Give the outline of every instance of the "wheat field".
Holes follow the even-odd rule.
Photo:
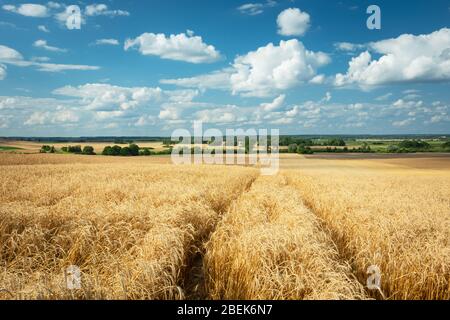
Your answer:
[[[450,167],[446,161],[434,167],[419,168],[413,163],[376,160],[319,160],[290,156],[282,159],[278,175],[263,177],[257,168],[238,166],[174,166],[167,157],[118,158],[44,154],[24,155],[3,153],[0,159],[0,299],[450,299]],[[71,290],[66,285],[66,268],[72,265],[78,266],[82,273],[81,289]],[[381,271],[381,288],[374,291],[366,287],[367,267],[377,265]]]

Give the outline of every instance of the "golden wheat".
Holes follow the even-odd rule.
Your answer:
[[[376,265],[382,270],[381,289],[386,299],[450,299],[450,176],[447,171],[423,171],[405,168],[383,172],[365,169],[346,171],[323,168],[319,170],[307,170],[293,171],[286,173],[289,181],[296,186],[305,201],[325,222],[344,257],[351,262],[360,281],[364,284],[367,278],[366,270],[369,266]],[[373,297],[382,298],[375,291]]]
[[[184,269],[192,252],[213,228],[220,215],[234,199],[250,184],[257,174],[256,170],[239,167],[228,168],[222,167],[207,168],[136,164],[131,161],[120,164],[80,164],[0,167],[1,181],[0,196],[0,287],[3,298],[34,298],[52,299],[71,298],[94,299],[184,299],[184,292],[181,287]],[[76,291],[67,290],[63,271],[70,265],[79,266],[82,272],[83,289]]]
[[[322,230],[316,217],[304,206],[295,189],[287,185],[286,180],[280,177],[265,177],[257,180],[249,191],[242,196],[225,216],[218,226],[206,248],[205,267],[207,274],[207,283],[211,298],[216,299],[359,299],[365,297],[363,288],[351,275],[349,266],[339,260],[337,251],[328,235]]]
[[[291,156],[282,159],[282,168],[292,169],[271,177],[260,177],[258,169],[234,166],[169,166],[170,157],[121,158],[47,154],[23,155],[2,153],[0,160],[0,299],[178,299],[198,297],[216,299],[349,299],[384,298],[376,292],[365,288],[368,266],[377,264],[382,271],[381,290],[387,299],[450,299],[450,175],[445,160],[430,169],[413,169],[418,163],[363,160],[317,160]],[[79,266],[82,272],[81,290],[68,290],[64,272],[69,265]],[[198,252],[205,255],[203,262],[197,260]],[[196,264],[202,270],[195,275]]]

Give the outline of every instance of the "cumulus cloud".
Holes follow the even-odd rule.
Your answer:
[[[48,51],[57,52],[67,52],[67,49],[64,49],[53,46],[48,45],[46,40],[44,40],[40,39],[40,40],[35,41],[33,45],[35,47],[44,49]]]
[[[285,100],[286,96],[287,95],[282,94],[269,103],[265,103],[261,104],[261,109],[265,111],[273,111],[279,109],[283,104]]]
[[[59,110],[55,112],[43,111],[39,111],[33,112],[30,116],[24,123],[24,125],[29,126],[43,125],[50,124],[55,124],[74,123],[78,122],[80,118],[78,114],[72,110],[66,110],[62,109],[64,110]]]
[[[191,32],[176,34],[167,36],[164,34],[145,33],[134,39],[127,39],[124,48],[125,50],[136,49],[143,55],[149,55],[158,56],[164,59],[183,61],[197,64],[202,63],[211,63],[217,61],[221,58],[220,52],[216,50],[214,46],[204,43],[202,37],[196,36]]]
[[[249,15],[253,16],[258,15],[263,13],[266,8],[268,8],[276,6],[276,1],[270,0],[269,0],[264,3],[247,3],[240,6],[236,9],[242,14]]]
[[[236,58],[233,64],[234,71],[230,78],[232,90],[233,94],[241,94],[245,96],[253,96],[262,97],[271,95],[276,91],[289,89],[299,84],[312,80],[316,75],[316,69],[330,63],[330,58],[325,53],[319,52],[315,52],[307,50],[302,43],[295,39],[286,41],[281,41],[277,47],[271,43],[247,54]]]
[[[278,46],[271,43],[265,46],[241,56],[236,57],[231,66],[211,73],[188,78],[168,79],[159,81],[164,84],[171,84],[189,88],[212,89],[230,90],[233,94],[252,97],[262,97],[273,96],[284,90],[289,89],[299,84],[307,82],[317,84],[325,82],[325,75],[317,75],[317,69],[322,66],[328,64],[331,60],[328,55],[322,52],[315,52],[307,50],[302,43],[295,39],[280,42]]]
[[[111,45],[115,46],[119,45],[119,41],[115,39],[98,39],[97,41],[96,39],[95,45]]]
[[[152,101],[156,101],[161,98],[163,93],[160,88],[136,87],[131,88],[115,86],[108,84],[95,84],[87,84],[76,87],[72,86],[66,86],[53,91],[54,94],[80,98],[86,103],[86,109],[93,110],[110,111],[118,108],[121,110],[126,110],[135,108],[145,103]]]
[[[396,38],[376,42],[369,44],[369,49],[350,61],[348,70],[346,74],[337,74],[335,78],[335,85],[340,86],[352,84],[357,84],[361,86],[374,86],[394,83],[415,82],[446,81],[450,80],[450,29],[444,28],[429,34],[415,36],[410,34],[404,34]],[[369,50],[382,56],[375,60]]]
[[[297,8],[290,8],[285,10],[280,13],[277,19],[278,29],[278,34],[286,36],[300,36],[304,35],[310,26],[310,16],[308,13],[304,12]]]
[[[201,121],[205,123],[226,124],[240,122],[244,121],[246,118],[239,107],[231,105],[230,106],[226,106],[219,108],[198,111],[195,115],[196,120]]]
[[[7,11],[13,12],[24,16],[31,17],[35,17],[40,18],[47,17],[49,14],[47,7],[43,5],[37,4],[22,4],[18,6],[14,5],[6,4],[8,5],[3,5],[2,8]]]

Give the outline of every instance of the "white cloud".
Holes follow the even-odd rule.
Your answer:
[[[115,39],[99,39],[97,40],[96,40],[95,44],[98,45],[112,45],[116,46],[119,45],[119,41]]]
[[[43,32],[48,33],[51,31],[44,25],[39,25],[38,27],[38,31],[39,30]]]
[[[3,5],[2,8],[7,11],[13,12],[24,16],[33,17],[43,18],[48,16],[48,10],[46,6],[38,4],[23,4],[19,6],[11,5]]]
[[[286,96],[287,95],[282,94],[269,103],[265,103],[261,104],[261,109],[264,111],[273,111],[279,109],[283,104],[285,100]]]
[[[264,3],[247,3],[240,6],[237,9],[241,14],[250,15],[252,16],[262,14],[266,8],[273,7],[277,5],[276,1],[270,0],[269,0]]]
[[[42,62],[47,62],[51,60],[49,57],[43,56],[39,56],[37,57],[33,57],[32,56],[31,61]]]
[[[264,47],[261,47],[256,50],[236,58],[230,67],[210,73],[189,78],[169,79],[159,81],[164,84],[172,84],[184,87],[206,89],[212,89],[231,90],[233,94],[239,94],[243,96],[264,97],[276,95],[281,91],[291,88],[299,84],[309,82],[309,83],[318,84],[325,82],[325,76],[315,74],[318,68],[327,64],[331,61],[327,54],[320,52],[315,52],[307,50],[302,43],[295,39],[287,41],[280,41],[279,46],[270,43]]]
[[[278,34],[286,36],[300,36],[304,35],[307,30],[309,29],[310,25],[310,16],[308,13],[304,12],[297,8],[290,8],[285,10],[280,13],[277,19],[278,29]]]
[[[91,71],[98,70],[101,68],[97,66],[81,65],[63,64],[43,63],[39,63],[36,68],[40,71],[46,72],[50,72],[73,71]]]
[[[361,86],[373,86],[393,83],[412,82],[446,81],[450,80],[450,29],[444,28],[429,34],[416,36],[409,34],[404,34],[396,38],[374,42],[369,45],[369,50],[381,55],[380,59],[373,59],[370,51],[365,51],[350,61],[348,70],[346,74],[337,74],[335,80],[335,85],[340,86],[351,84],[357,84]]]
[[[93,84],[87,84],[76,87],[71,86],[67,86],[54,90],[54,94],[80,98],[84,101],[87,109],[92,110],[110,111],[118,107],[121,110],[133,109],[139,106],[152,101],[157,101],[161,99],[164,92],[159,88],[137,87],[131,88],[115,86],[107,84]]]
[[[0,63],[7,64],[11,64],[17,66],[24,67],[28,67],[32,66],[36,67],[38,71],[49,72],[58,72],[72,70],[97,70],[101,68],[97,66],[80,65],[68,64],[60,64],[46,63],[50,59],[46,57],[33,57],[31,61],[25,60],[23,56],[17,51],[11,48],[1,45],[0,46]]]
[[[135,123],[134,125],[138,127],[140,127],[150,125],[155,125],[156,123],[156,117],[152,115],[142,115]]]
[[[195,115],[196,120],[201,121],[205,123],[210,123],[223,124],[234,123],[246,120],[241,111],[238,107],[230,105],[231,106],[226,106],[219,108],[198,111]]]
[[[38,40],[34,42],[33,46],[35,47],[44,49],[48,51],[57,52],[67,52],[67,50],[65,49],[59,48],[54,46],[50,46],[48,45],[46,40]]]
[[[234,70],[230,79],[233,94],[241,94],[245,96],[255,96],[260,97],[269,96],[278,91],[289,89],[299,84],[312,80],[316,75],[316,69],[330,62],[330,58],[325,53],[319,52],[308,51],[301,42],[295,39],[285,41],[280,41],[279,47],[271,43],[245,55],[237,57],[233,64]]]
[[[122,117],[123,116],[125,115],[125,111],[121,110],[116,110],[112,111],[99,111],[95,112],[95,115],[96,119],[101,120],[105,120]]]
[[[78,122],[80,118],[73,110],[60,110],[55,112],[43,111],[37,111],[31,114],[31,115],[24,123],[24,125],[29,126],[42,125],[51,124],[74,123]]]
[[[395,127],[401,127],[408,126],[414,122],[415,120],[415,118],[408,118],[403,120],[397,121],[393,121],[392,124]]]
[[[226,90],[230,89],[230,78],[232,70],[231,68],[223,70],[217,71],[211,73],[188,78],[170,79],[166,79],[160,80],[160,83],[165,84],[170,84],[188,88],[211,89],[221,89]]]
[[[47,3],[47,7],[53,9],[59,9],[63,6],[61,4],[56,2],[50,1]]]
[[[350,43],[348,42],[339,42],[334,44],[335,48],[340,51],[350,51],[352,52],[357,50],[361,50],[366,48],[366,45]]]
[[[30,126],[37,125],[41,125],[45,124],[48,119],[50,115],[50,113],[48,112],[35,112],[31,114],[31,116],[23,123],[26,125]]]
[[[167,36],[164,34],[145,33],[134,39],[127,39],[125,43],[124,49],[127,50],[135,48],[143,55],[151,55],[158,56],[165,59],[190,62],[191,63],[211,63],[217,61],[221,58],[220,52],[216,50],[214,46],[205,44],[200,36],[194,36],[190,31],[189,34],[181,33],[180,34]]]
[[[13,64],[14,63],[19,63],[23,60],[23,56],[17,51],[16,50],[6,46],[0,45],[0,62],[9,63]]]
[[[384,101],[390,98],[393,94],[391,93],[387,93],[385,94],[380,96],[375,99],[377,101]]]
[[[309,82],[309,83],[314,84],[322,84],[324,83],[326,79],[324,75],[322,74],[318,75],[317,75],[312,78]]]
[[[103,4],[94,4],[92,5],[88,5],[85,9],[85,14],[88,16],[112,16],[110,17],[119,16],[128,16],[131,14],[127,11],[123,10],[109,10],[107,5]]]
[[[5,129],[9,127],[10,118],[11,118],[10,116],[2,115],[0,113],[0,129]]]
[[[5,79],[7,75],[7,70],[6,72],[7,67],[4,65],[0,64],[0,80],[4,80]]]
[[[53,116],[51,120],[54,123],[74,123],[78,122],[80,118],[78,114],[72,110],[63,110],[56,112]]]

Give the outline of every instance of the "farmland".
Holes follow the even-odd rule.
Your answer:
[[[450,299],[450,160],[449,156],[416,155],[410,157],[358,158],[327,158],[294,154],[281,154],[281,171],[275,176],[261,176],[258,169],[244,166],[172,165],[169,157],[146,157],[124,158],[59,154],[27,154],[1,153],[0,159],[0,299],[61,299]],[[77,291],[66,288],[65,269],[71,265],[77,265],[82,271],[82,286]],[[377,265],[382,273],[380,290],[370,290],[366,285],[368,266]]]

